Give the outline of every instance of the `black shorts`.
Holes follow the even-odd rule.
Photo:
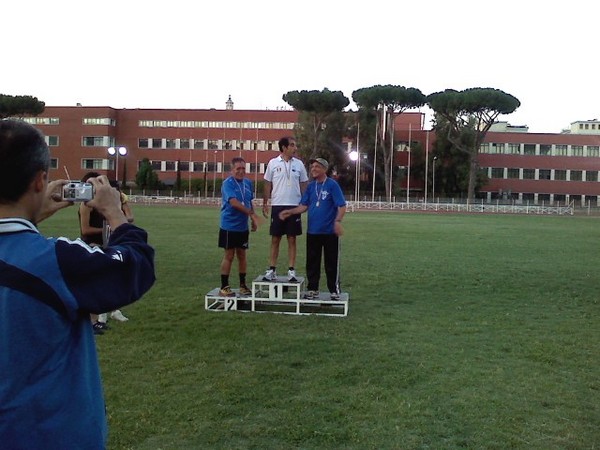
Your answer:
[[[285,210],[295,208],[295,206],[272,206],[271,213],[270,235],[280,237],[284,235],[291,236],[297,236],[302,234],[301,214],[292,215],[283,221],[279,219],[279,213]]]
[[[232,249],[236,248],[249,249],[249,231],[240,232],[236,231],[228,231],[220,228],[219,233],[218,247],[226,249]]]

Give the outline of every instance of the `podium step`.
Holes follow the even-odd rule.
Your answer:
[[[248,296],[241,296],[238,289],[232,289],[236,296],[228,297],[219,295],[220,288],[214,288],[205,295],[205,309],[212,311],[232,311],[267,312],[284,314],[305,315],[347,316],[349,297],[349,293],[341,293],[339,299],[331,301],[329,292],[321,292],[318,298],[304,299],[306,292],[304,288],[305,277],[297,277],[297,282],[289,282],[285,276],[273,281],[264,281],[261,274],[252,283],[252,294]]]

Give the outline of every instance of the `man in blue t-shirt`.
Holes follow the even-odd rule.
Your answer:
[[[251,291],[246,284],[246,274],[247,268],[246,251],[249,245],[249,236],[248,217],[251,221],[251,230],[256,231],[258,224],[258,218],[253,209],[253,186],[251,181],[245,177],[246,165],[244,158],[236,157],[231,160],[232,170],[232,175],[225,180],[222,185],[222,203],[218,246],[224,249],[224,253],[220,268],[221,278],[221,287],[219,291],[219,296],[232,297],[236,295],[229,286],[229,277],[234,257],[237,256],[238,262],[240,289],[240,295],[250,295]]]
[[[279,216],[283,219],[293,214],[300,214],[308,210],[308,222],[306,248],[306,272],[308,283],[305,298],[310,299],[318,299],[321,261],[322,254],[324,258],[324,265],[327,281],[327,286],[332,300],[340,299],[339,273],[340,237],[343,233],[342,222],[346,209],[346,202],[340,187],[337,182],[327,176],[328,162],[322,158],[310,160],[310,173],[314,180],[309,184],[301,199],[299,207],[282,211]]]

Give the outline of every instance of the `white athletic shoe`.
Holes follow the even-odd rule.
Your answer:
[[[268,269],[263,277],[263,280],[266,281],[274,281],[277,279],[277,275],[274,269]]]
[[[124,316],[120,310],[116,310],[111,313],[111,318],[116,320],[120,322],[125,322],[129,320],[126,316]]]
[[[297,282],[296,275],[296,274],[295,270],[291,269],[293,270],[288,270],[288,281],[291,282]]]

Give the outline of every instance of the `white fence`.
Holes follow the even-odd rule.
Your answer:
[[[367,210],[425,211],[430,212],[482,213],[501,214],[524,214],[547,215],[574,215],[574,203],[564,206],[501,204],[486,203],[480,202],[471,204],[447,202],[392,202],[378,201],[374,202],[364,201],[347,201],[348,211]],[[207,197],[187,196],[183,197],[152,195],[130,195],[129,199],[131,203],[152,204],[208,205],[213,206],[221,206],[221,197]],[[255,199],[255,206],[262,206],[262,199]]]
[[[514,214],[563,215],[574,215],[574,210],[573,202],[569,206],[526,205],[491,203],[474,203],[470,204],[464,203],[398,202],[369,202],[365,201],[353,202],[352,201],[347,203],[349,211],[362,210],[389,210],[412,211],[447,212],[472,213]]]

